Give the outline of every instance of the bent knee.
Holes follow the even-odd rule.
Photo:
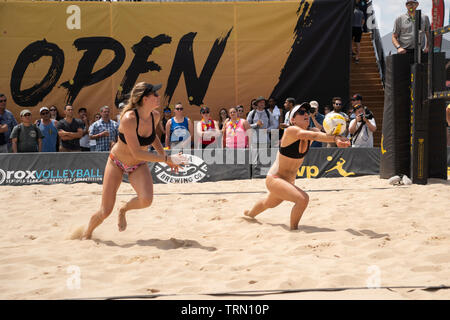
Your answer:
[[[112,212],[113,211],[113,207],[109,208],[106,208],[102,207],[99,212],[98,215],[101,220],[102,218],[102,221],[106,219]]]
[[[302,193],[302,195],[301,193],[297,199],[296,204],[307,206],[309,202],[309,198],[308,194],[304,193]]]
[[[153,198],[154,197],[144,197],[139,199],[142,207],[148,207],[152,204]]]

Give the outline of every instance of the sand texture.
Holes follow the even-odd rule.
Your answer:
[[[124,183],[120,187],[114,212],[94,233],[91,241],[74,240],[100,204],[102,186],[97,184],[1,187],[0,280],[0,299],[56,299],[163,294],[162,299],[450,299],[450,290],[429,291],[401,289],[381,289],[277,294],[258,296],[209,296],[208,293],[245,291],[349,287],[450,285],[450,181],[430,179],[428,185],[392,186],[377,176],[351,178],[298,179],[295,184],[309,193],[310,202],[297,231],[288,231],[291,203],[286,202],[259,215],[256,220],[245,219],[242,212],[266,195],[264,179],[177,185],[154,185],[155,196],[151,207],[127,213],[128,229],[118,233],[117,220],[119,206],[136,195],[131,185]]]

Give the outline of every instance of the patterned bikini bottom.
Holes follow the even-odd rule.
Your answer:
[[[119,160],[117,159],[110,153],[109,157],[116,165],[119,168],[125,173],[129,174],[133,172],[137,169],[142,165],[146,164],[147,162],[144,161],[132,166],[129,166],[123,163]]]

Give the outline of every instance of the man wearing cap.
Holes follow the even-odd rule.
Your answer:
[[[73,117],[73,107],[70,105],[66,105],[64,108],[65,118],[61,119],[57,124],[58,134],[61,140],[60,151],[63,152],[80,152],[80,145],[79,140],[83,135],[83,131],[84,125],[82,121]]]
[[[248,115],[247,120],[251,128],[256,130],[255,139],[251,139],[254,143],[259,145],[260,148],[264,148],[270,146],[270,139],[269,130],[274,129],[278,129],[278,124],[272,114],[269,110],[265,109],[266,101],[264,97],[260,96],[255,101],[256,109],[252,110]]]
[[[373,116],[367,118],[365,114],[366,109],[360,104],[354,106],[355,114],[356,117],[350,123],[349,128],[349,132],[352,136],[352,147],[373,148],[373,134],[377,129],[375,120]]]
[[[398,54],[413,53],[415,48],[414,33],[414,29],[416,14],[416,10],[420,3],[416,0],[407,0],[406,3],[407,13],[400,16],[395,20],[392,37],[392,42],[397,51]],[[425,36],[427,39],[427,43],[429,40],[428,35],[425,31],[430,31],[430,22],[428,16],[422,13],[421,17],[421,21],[420,42],[423,50],[426,54],[428,51],[428,46],[425,46]]]
[[[119,125],[114,121],[110,119],[110,110],[108,106],[103,106],[100,111],[102,118],[92,124],[89,134],[90,139],[96,140],[96,147],[95,151],[101,152],[102,151],[110,151],[113,143],[117,142],[118,133],[118,129]]]
[[[7,99],[4,93],[0,93],[0,153],[5,153],[12,152],[12,145],[10,135],[13,129],[17,124],[17,122],[13,115],[10,111],[6,109],[6,105]]]
[[[358,94],[354,94],[351,98],[351,104],[352,108],[350,116],[349,115],[350,121],[354,119],[355,119],[355,106],[360,105],[362,105],[362,101],[363,99],[362,95]]]
[[[30,110],[26,109],[21,111],[20,115],[22,123],[19,124],[14,127],[11,133],[11,136],[13,153],[30,152],[41,152],[42,146],[42,140],[43,136],[41,132],[37,126],[32,123],[32,115]]]
[[[48,107],[40,107],[40,113],[41,119],[36,121],[36,125],[40,130],[43,136],[42,147],[42,152],[57,152],[57,145],[58,135],[56,127],[57,121],[51,118],[50,112]]]

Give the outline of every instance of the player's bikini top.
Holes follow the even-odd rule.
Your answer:
[[[310,141],[308,139],[308,143],[306,151],[303,153],[299,153],[299,147],[300,143],[300,139],[285,147],[280,146],[279,150],[281,154],[289,158],[297,159],[301,159],[305,157],[309,150],[310,145]]]
[[[136,132],[140,146],[145,146],[150,145],[154,142],[155,138],[155,129],[153,113],[151,113],[152,119],[152,134],[148,137],[142,137],[138,134],[139,122],[139,115],[137,109],[134,109],[136,116],[137,124],[136,128]],[[124,134],[119,131],[119,136],[120,140],[126,144],[126,140]]]

